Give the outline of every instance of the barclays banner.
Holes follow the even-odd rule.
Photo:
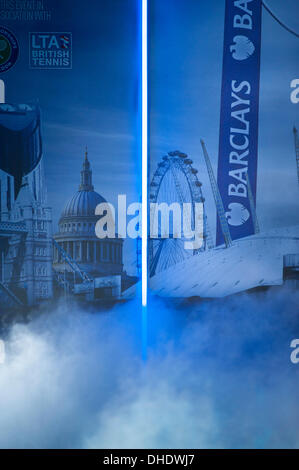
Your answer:
[[[258,151],[258,123],[259,101],[260,63],[261,33],[261,0],[226,0],[222,81],[218,173],[218,184],[224,207],[229,229],[233,240],[247,236],[255,233],[255,217],[254,212],[256,193],[257,163]],[[217,245],[222,244],[224,240],[220,224],[218,219],[217,224]]]

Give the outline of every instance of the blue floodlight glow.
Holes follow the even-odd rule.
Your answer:
[[[147,300],[148,264],[147,249],[148,233],[148,203],[147,205],[148,197],[148,16],[147,8],[148,10],[147,0],[142,0],[142,305],[144,308],[147,304]]]

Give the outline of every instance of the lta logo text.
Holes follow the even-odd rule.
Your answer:
[[[30,68],[47,69],[72,69],[72,33],[42,32],[44,33],[30,33],[29,41],[30,43]]]

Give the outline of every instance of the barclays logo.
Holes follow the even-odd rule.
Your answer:
[[[253,43],[245,36],[241,35],[238,35],[233,38],[234,43],[230,47],[230,52],[232,53],[232,57],[236,60],[240,61],[248,59],[254,53],[255,49],[255,47]]]
[[[230,203],[228,207],[229,211],[225,213],[225,215],[227,219],[229,225],[234,226],[239,226],[245,224],[250,217],[250,213],[246,207],[244,207],[244,205],[240,203]]]

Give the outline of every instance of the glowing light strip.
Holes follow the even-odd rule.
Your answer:
[[[142,0],[142,305],[147,306],[147,292],[148,270],[147,244],[148,240],[148,29],[147,0]]]

